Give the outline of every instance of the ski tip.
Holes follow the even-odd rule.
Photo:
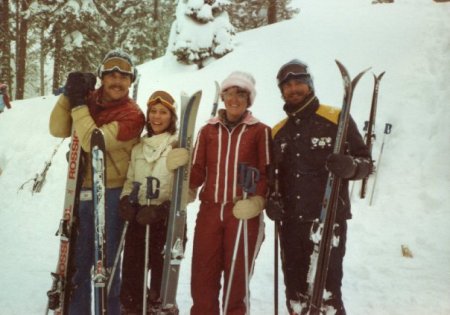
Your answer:
[[[352,86],[354,89],[356,85],[361,78],[365,73],[371,69],[371,67],[368,68],[360,72],[352,81]]]
[[[194,95],[198,96],[199,98],[202,94],[202,90],[199,90],[195,92]]]
[[[344,68],[346,67],[342,64],[343,63],[338,60],[336,58],[335,61],[338,66],[338,67],[342,68],[340,67]]]
[[[220,91],[220,86],[218,82],[219,81],[215,81],[215,86],[217,91]]]
[[[344,74],[348,75],[348,72],[346,68],[339,60],[335,59],[335,61],[341,73]]]
[[[344,86],[350,86],[351,82],[351,79],[347,69],[346,68],[340,61],[336,60],[335,61],[338,67],[342,77],[344,81]]]
[[[383,71],[383,72],[378,75],[378,76],[374,74],[373,74],[375,82],[376,81],[380,81],[381,79],[384,75],[386,71]]]

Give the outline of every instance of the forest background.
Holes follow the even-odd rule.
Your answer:
[[[194,64],[201,68],[206,60],[221,57],[232,50],[231,48],[218,53],[213,48],[218,45],[218,41],[230,40],[238,32],[289,19],[298,13],[300,9],[291,7],[291,0],[119,0],[0,0],[0,82],[8,85],[11,99],[18,100],[52,93],[62,86],[68,73],[74,71],[94,72],[104,55],[113,48],[122,48],[133,56],[136,66],[165,55],[168,46],[171,27],[177,17],[177,7],[183,6],[183,14],[207,33],[215,19],[221,19],[220,27],[226,29],[226,36],[221,36],[221,32],[215,32],[210,42],[202,46],[192,40],[190,48],[185,47],[173,52],[181,63]],[[192,58],[192,53],[196,54],[198,58]]]

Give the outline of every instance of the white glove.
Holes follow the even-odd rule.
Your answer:
[[[261,213],[264,208],[265,204],[265,199],[260,196],[252,196],[246,199],[237,201],[233,208],[233,215],[238,219],[249,219],[253,218],[257,216]]]
[[[187,164],[189,160],[189,153],[187,149],[183,148],[173,148],[168,154],[166,161],[166,166],[169,171],[172,171],[176,169],[181,166],[183,166]]]

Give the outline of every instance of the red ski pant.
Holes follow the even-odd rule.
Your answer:
[[[224,286],[222,292],[222,303],[225,303],[227,289],[233,254],[239,222],[232,214],[233,204],[218,204],[202,202],[197,218],[194,236],[191,281],[191,292],[193,300],[193,305],[191,309],[191,315],[220,315],[219,296],[221,288],[221,278],[223,274]],[[242,229],[229,298],[227,315],[242,315],[246,313],[245,297],[246,295],[243,233]],[[261,216],[247,220],[248,230],[248,246],[249,280],[253,269],[252,265],[261,245],[264,235],[264,224]]]

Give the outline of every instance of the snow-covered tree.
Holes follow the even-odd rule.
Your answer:
[[[229,20],[228,14],[225,9],[229,4],[229,0],[179,0],[176,11],[176,19],[172,25],[171,33],[169,39],[168,52],[174,54],[179,62],[187,64],[195,64],[201,69],[208,60],[221,58],[223,56],[233,50],[234,29]]]
[[[127,50],[131,55],[135,56],[137,63],[142,63],[149,60],[157,58],[164,55],[169,35],[171,25],[174,19],[175,13],[175,5],[173,0],[149,0],[145,1],[139,0],[128,0],[126,7],[122,14],[122,27],[117,30],[121,35],[119,39],[120,46]]]
[[[48,57],[52,59],[53,63],[53,82],[52,86],[53,91],[63,84],[67,73],[71,71],[95,71],[98,65],[103,44],[107,41],[107,24],[103,22],[102,17],[99,13],[95,4],[91,1],[73,0],[75,1],[37,1],[31,5],[27,14],[36,26],[40,26],[44,25],[49,28],[46,33],[38,35],[36,31],[33,36],[41,36],[43,37],[38,45],[44,45],[41,47],[49,53]]]

